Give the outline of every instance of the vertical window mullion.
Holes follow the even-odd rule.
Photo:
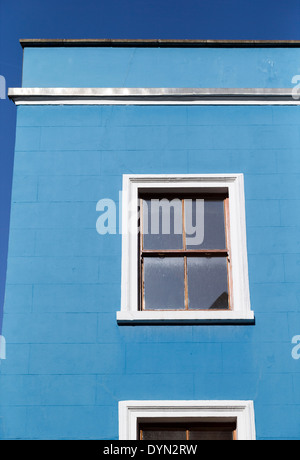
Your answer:
[[[145,259],[141,258],[141,309],[144,310],[145,310],[145,297],[144,280],[144,260]]]
[[[186,200],[182,199],[182,222],[183,240],[183,249],[186,250],[186,237],[185,220],[185,201]]]
[[[188,310],[188,290],[187,271],[187,257],[185,254],[184,259],[184,279],[185,299],[185,310]],[[183,240],[183,249],[186,250],[186,239],[185,210],[185,201],[183,197],[182,202],[182,220]]]
[[[232,268],[231,255],[230,234],[230,229],[229,208],[229,198],[227,197],[224,201],[224,209],[225,227],[226,247],[228,252],[227,261],[227,268],[228,290],[228,304],[229,310],[233,310],[233,303],[232,288],[233,290],[232,281]]]
[[[184,279],[185,293],[185,309],[188,310],[188,291],[187,274],[187,258],[188,257],[184,256],[184,273],[185,281]]]
[[[139,244],[139,249],[140,253],[139,262],[139,269],[140,283],[139,281],[140,289],[140,309],[144,311],[144,262],[142,253],[143,249],[143,200],[141,197],[139,201],[140,207],[140,228],[139,235],[140,233]]]

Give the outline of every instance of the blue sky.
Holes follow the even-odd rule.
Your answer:
[[[196,39],[259,39],[300,40],[300,0],[116,0],[52,0],[48,2],[40,0],[0,0],[0,75],[5,76],[7,87],[21,87],[22,63],[22,49],[19,43],[19,38],[115,38]],[[8,237],[16,114],[14,104],[7,99],[0,101],[0,312],[3,306]]]

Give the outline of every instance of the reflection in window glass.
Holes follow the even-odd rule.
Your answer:
[[[188,296],[189,304],[189,309],[228,309],[228,292],[227,269],[227,259],[223,257],[201,257],[197,258],[189,257],[187,259]]]
[[[183,243],[182,202],[180,199],[169,199],[163,198],[161,199],[152,199],[142,200],[143,212],[143,248],[146,250],[181,249],[183,248]]]
[[[144,309],[160,309],[164,310],[169,309],[184,309],[184,258],[172,257],[167,258],[161,257],[146,257],[144,260]]]
[[[164,195],[157,193],[140,197],[140,203],[142,210],[140,221],[141,229],[141,236],[139,241],[140,253],[139,271],[140,283],[140,309],[157,310],[207,310],[212,309],[219,310],[231,308],[229,290],[231,277],[230,252],[229,242],[230,236],[228,221],[229,205],[228,193],[221,194],[192,194],[188,193]]]
[[[205,431],[196,430],[194,431],[190,431],[189,436],[189,440],[193,440],[212,441],[231,441],[234,439],[233,436],[233,431],[219,430],[215,430],[211,431],[207,430]]]
[[[142,431],[142,439],[145,440],[149,441],[156,440],[186,440],[186,431],[177,429],[171,430],[158,430],[160,429],[154,430],[146,430],[148,429]]]
[[[163,440],[167,441],[176,440],[216,440],[214,441],[228,440],[232,441],[236,439],[236,422],[225,422],[201,422],[191,423],[187,422],[177,423],[141,423],[139,426],[139,439],[148,441]]]
[[[200,244],[195,244],[193,241],[190,241],[194,244],[188,244],[186,249],[225,249],[226,247],[225,229],[224,210],[224,199],[204,199],[204,239],[200,241]],[[188,230],[193,227],[198,229],[198,234],[202,234],[200,227],[203,223],[200,213],[196,211],[196,199],[192,200],[185,200],[185,218],[188,240],[189,240],[193,240],[192,235],[188,235]],[[195,233],[195,242],[197,243],[197,238]]]

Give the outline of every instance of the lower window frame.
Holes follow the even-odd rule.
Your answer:
[[[212,401],[195,400],[189,401],[147,401],[119,401],[119,440],[138,440],[138,431],[139,423],[147,421],[151,421],[155,422],[168,420],[168,422],[193,421],[201,422],[204,421],[225,422],[236,421],[236,440],[256,440],[254,405],[253,401],[238,401],[234,400]]]

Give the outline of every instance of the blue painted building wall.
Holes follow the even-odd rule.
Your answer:
[[[18,110],[9,254],[3,330],[7,345],[7,359],[0,361],[0,439],[118,439],[118,401],[131,399],[218,400],[254,400],[257,439],[296,439],[300,437],[300,361],[292,359],[292,337],[300,334],[300,277],[299,199],[300,185],[300,107],[272,106],[19,106]],[[120,309],[121,281],[121,234],[99,236],[96,230],[96,203],[103,198],[111,198],[118,202],[123,173],[237,173],[244,172],[251,304],[256,318],[256,325],[230,326],[117,326],[116,311]],[[60,86],[269,87],[289,87],[294,74],[300,73],[299,49],[158,49],[39,48],[25,50],[23,86],[51,87]]]

